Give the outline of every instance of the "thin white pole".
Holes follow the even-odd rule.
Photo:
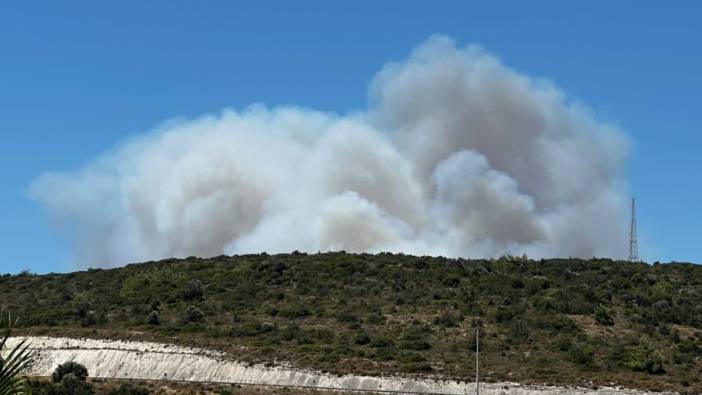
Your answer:
[[[476,395],[480,395],[480,389],[479,368],[479,328],[477,328],[476,331]]]

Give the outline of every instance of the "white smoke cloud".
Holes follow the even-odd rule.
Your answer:
[[[398,251],[416,254],[479,257],[526,253],[530,256],[623,256],[625,252],[625,181],[623,171],[627,153],[627,141],[616,127],[596,121],[586,108],[568,102],[563,93],[551,83],[518,74],[478,47],[457,48],[451,39],[436,35],[417,47],[405,61],[386,65],[371,84],[370,108],[361,113],[344,116],[292,107],[268,108],[258,105],[241,112],[226,110],[221,114],[188,121],[173,121],[98,158],[78,171],[44,174],[31,185],[29,195],[44,204],[51,218],[73,237],[76,264],[80,266],[109,266],[174,256],[210,256],[225,253],[344,250],[357,252]]]

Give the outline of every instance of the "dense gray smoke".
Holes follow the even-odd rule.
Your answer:
[[[77,172],[46,173],[30,187],[30,195],[45,205],[51,218],[74,238],[74,261],[80,266],[115,266],[130,262],[177,256],[209,256],[228,253],[344,250],[358,252],[398,251],[415,254],[476,257],[527,254],[531,256],[624,256],[626,247],[624,166],[627,154],[627,141],[616,127],[597,122],[585,107],[567,102],[562,92],[551,83],[522,76],[503,66],[497,58],[476,47],[458,48],[446,37],[436,35],[417,47],[405,61],[386,65],[371,84],[370,105],[366,111],[344,116],[291,107],[269,109],[262,106],[186,121],[173,121],[98,158]]]

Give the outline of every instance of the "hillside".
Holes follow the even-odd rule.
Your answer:
[[[481,362],[484,381],[600,386],[616,384],[631,388],[702,393],[702,267],[690,264],[645,264],[596,259],[587,261],[570,259],[532,261],[527,259],[469,260],[386,254],[347,254],[342,252],[321,254],[250,255],[230,257],[173,259],[130,265],[124,268],[49,275],[20,274],[0,276],[0,304],[21,317],[21,330],[27,334],[161,341],[222,350],[236,360],[255,362],[285,362],[299,368],[311,368],[329,372],[374,375],[404,374],[463,380],[473,380],[475,327],[481,327]]]

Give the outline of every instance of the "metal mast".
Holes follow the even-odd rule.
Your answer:
[[[631,205],[631,220],[629,236],[630,236],[629,243],[629,260],[634,262],[639,261],[638,245],[637,234],[637,224],[636,213],[635,198],[632,198]]]
[[[476,395],[480,395],[480,390],[479,369],[479,326],[476,330]]]

